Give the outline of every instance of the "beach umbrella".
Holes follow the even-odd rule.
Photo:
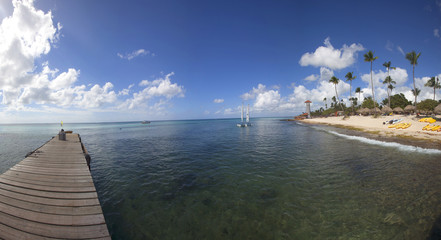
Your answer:
[[[439,104],[436,108],[435,106],[434,113],[438,114],[441,114],[441,104]]]
[[[381,110],[382,113],[391,113],[393,111],[390,107],[386,106],[384,106]]]
[[[400,107],[395,107],[393,110],[393,112],[399,114],[404,112],[404,110]]]
[[[415,107],[411,105],[409,105],[404,108],[404,112],[410,113],[408,112],[414,112],[415,111]]]

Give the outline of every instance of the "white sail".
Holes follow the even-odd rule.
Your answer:
[[[246,117],[246,121],[248,124],[249,120],[249,104],[247,107]]]
[[[242,102],[241,115],[241,124],[243,121],[243,104]]]

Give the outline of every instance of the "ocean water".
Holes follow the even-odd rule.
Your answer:
[[[441,151],[370,139],[349,134],[328,126],[310,126],[268,118],[252,119],[254,126],[247,128],[237,128],[235,119],[218,120],[160,121],[145,125],[138,123],[65,124],[64,128],[79,133],[92,158],[91,171],[110,233],[114,239],[426,239],[441,212]],[[56,124],[35,124],[31,125],[0,125],[0,172],[5,171],[25,157],[26,153],[42,145],[59,131],[60,126]]]

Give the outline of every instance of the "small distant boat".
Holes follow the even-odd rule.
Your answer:
[[[242,103],[241,114],[241,122],[237,124],[237,127],[247,127],[252,126],[252,125],[249,120],[249,104],[247,107],[246,118],[246,122],[243,121],[243,105]]]
[[[150,124],[152,122],[148,121],[142,121],[141,124]]]

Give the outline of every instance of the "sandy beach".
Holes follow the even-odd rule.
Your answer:
[[[415,116],[397,115],[391,116],[382,116],[375,118],[371,116],[352,116],[348,118],[338,117],[317,118],[301,120],[306,123],[332,125],[334,126],[348,128],[373,134],[386,137],[397,137],[412,138],[432,141],[441,143],[441,132],[431,131],[425,131],[421,129],[429,123],[419,122]],[[402,119],[401,122],[413,124],[408,129],[401,129],[389,128],[390,125],[382,123],[393,119]],[[430,125],[441,125],[441,122],[438,121]]]

